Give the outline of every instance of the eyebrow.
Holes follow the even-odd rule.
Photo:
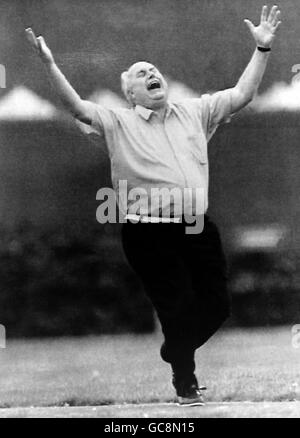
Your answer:
[[[136,74],[137,75],[142,72],[144,72],[147,70],[144,68],[142,68],[138,70]],[[156,68],[157,67],[153,66],[148,69],[150,70],[156,70]]]

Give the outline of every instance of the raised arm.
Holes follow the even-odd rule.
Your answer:
[[[279,20],[280,12],[277,6],[273,6],[269,14],[267,6],[264,6],[262,9],[260,25],[256,26],[249,20],[244,20],[248,27],[256,43],[257,47],[249,63],[237,84],[232,90],[232,114],[245,106],[252,100],[255,95],[263,77],[265,71],[271,48],[276,32],[281,22]]]
[[[49,78],[64,106],[72,115],[84,123],[91,124],[92,116],[91,103],[80,98],[80,97],[67,80],[56,64],[51,51],[46,44],[44,38],[40,36],[36,38],[34,33],[30,27],[26,31],[27,39],[34,50],[40,57],[46,69]]]

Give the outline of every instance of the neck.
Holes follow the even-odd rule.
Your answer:
[[[162,106],[164,107],[154,108],[153,109],[160,119],[163,120],[165,116],[167,108],[167,105]]]

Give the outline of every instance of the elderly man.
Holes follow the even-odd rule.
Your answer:
[[[110,109],[82,100],[67,81],[56,65],[50,50],[42,37],[35,38],[33,31],[27,28],[28,39],[45,64],[47,72],[62,101],[70,112],[93,131],[105,137],[111,164],[113,186],[117,193],[120,189],[120,181],[126,181],[129,190],[138,188],[145,203],[128,196],[125,221],[122,231],[123,246],[129,262],[141,278],[158,315],[164,336],[164,342],[161,348],[161,358],[172,366],[174,386],[180,403],[186,405],[203,404],[202,394],[195,375],[195,351],[211,337],[229,315],[229,301],[226,286],[226,275],[225,262],[218,230],[205,213],[202,233],[187,233],[188,215],[196,215],[194,197],[197,189],[201,189],[204,214],[208,206],[208,171],[207,144],[219,125],[250,102],[254,96],[262,79],[276,31],[280,23],[278,6],[273,6],[269,12],[265,5],[262,10],[260,24],[256,27],[249,20],[245,21],[256,43],[255,51],[246,69],[234,87],[214,94],[172,103],[168,102],[168,87],[165,79],[155,66],[147,62],[137,62],[121,75],[122,87],[131,108]],[[183,209],[179,215],[176,201],[169,199],[169,203],[149,202],[149,194],[154,189],[178,190],[180,194],[190,188],[190,196],[178,202]]]

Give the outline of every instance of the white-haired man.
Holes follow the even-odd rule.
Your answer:
[[[140,201],[128,196],[126,212],[128,221],[123,224],[122,235],[124,249],[129,262],[143,281],[146,290],[157,312],[165,339],[161,349],[161,358],[172,366],[173,382],[180,404],[202,404],[202,395],[195,374],[194,352],[211,337],[229,315],[229,301],[226,286],[226,271],[221,242],[217,229],[205,213],[203,231],[198,234],[186,233],[186,208],[189,215],[195,215],[194,194],[199,188],[203,196],[204,214],[208,206],[208,173],[207,144],[219,124],[227,120],[252,100],[262,79],[276,31],[280,23],[278,6],[273,6],[269,12],[265,5],[262,10],[260,25],[254,26],[249,20],[245,20],[256,43],[256,49],[246,69],[234,87],[211,95],[204,95],[197,99],[189,99],[173,103],[168,102],[168,87],[165,79],[155,66],[147,62],[137,62],[121,75],[122,88],[131,108],[109,109],[81,99],[68,82],[55,64],[52,54],[41,36],[36,39],[31,29],[27,29],[28,39],[43,61],[51,80],[66,108],[80,121],[105,138],[111,162],[113,186],[118,193],[120,181],[127,181],[128,190],[139,188]],[[177,190],[180,194],[189,188],[191,196],[184,200],[184,211],[179,215],[176,200],[170,198],[167,203],[153,202],[151,195],[153,189]]]

